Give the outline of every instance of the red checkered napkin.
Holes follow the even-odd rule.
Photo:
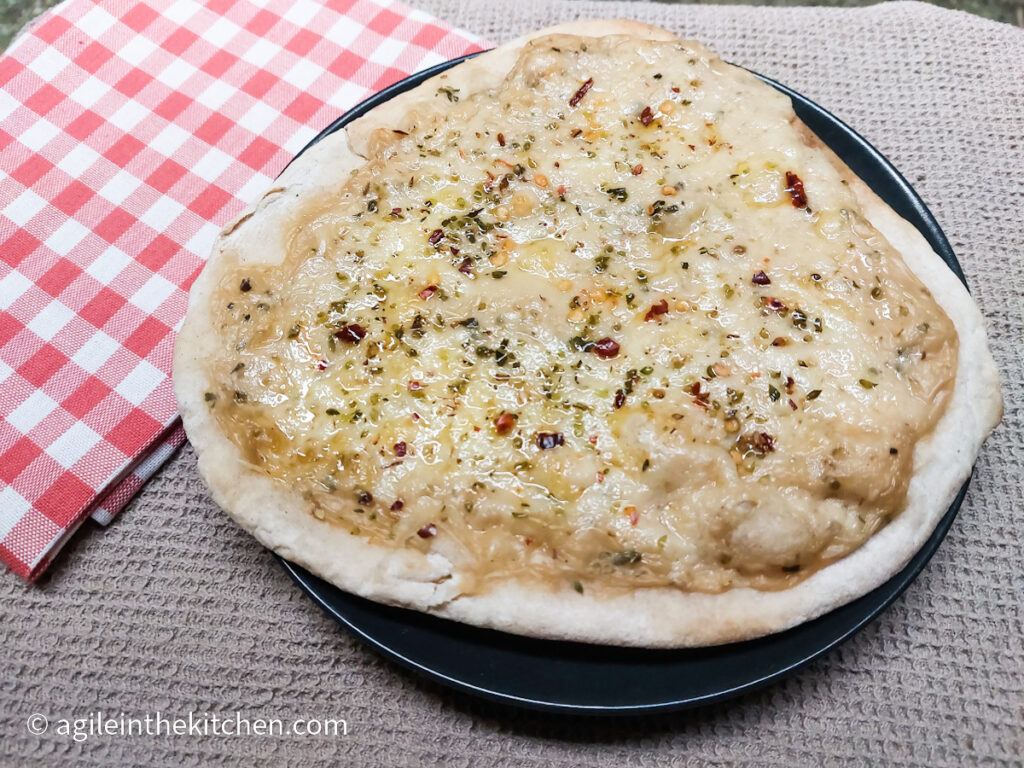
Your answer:
[[[107,522],[183,440],[170,381],[174,331],[185,313],[188,287],[199,272],[220,227],[258,195],[314,134],[364,97],[414,71],[479,48],[478,40],[395,2],[356,0],[143,0],[69,0],[41,18],[0,57],[0,558],[21,577],[35,578],[86,516]]]

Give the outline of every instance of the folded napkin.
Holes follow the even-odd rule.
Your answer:
[[[79,524],[90,515],[106,524],[183,440],[170,378],[174,333],[185,312],[189,285],[199,273],[221,226],[253,200],[316,133],[364,97],[417,70],[480,48],[481,40],[395,2],[358,0],[145,0],[141,2],[69,0],[36,20],[0,60],[0,559],[27,580],[39,576]]]

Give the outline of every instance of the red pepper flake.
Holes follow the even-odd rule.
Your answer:
[[[594,435],[590,436],[589,441],[592,445],[596,446],[598,442],[598,437],[597,435]]]
[[[757,285],[771,285],[771,280],[763,270],[754,274],[752,278],[752,282]]]
[[[645,106],[639,117],[640,122],[645,126],[649,126],[653,122],[654,118],[654,114],[650,106]]]
[[[426,539],[434,537],[437,532],[436,527],[432,522],[420,528],[417,532],[417,535],[421,538]]]
[[[400,500],[396,500],[396,501],[392,503],[390,507],[391,511],[400,511],[404,506],[404,502]]]
[[[458,272],[468,275],[472,275],[473,273],[472,266],[473,268],[473,260],[467,256],[460,264],[458,268]]]
[[[497,136],[497,140],[499,144],[499,146],[504,147],[506,146],[506,141],[504,136],[503,133],[498,133]]]
[[[784,337],[776,337],[771,343],[772,346],[779,347],[788,345],[788,340]]]
[[[615,357],[619,354],[620,348],[619,344],[609,337],[606,337],[594,343],[593,350],[598,357],[602,359],[610,359]]]
[[[624,511],[626,512],[631,526],[637,526],[639,519],[639,512],[635,506],[627,506]]]
[[[658,317],[667,313],[669,308],[668,305],[667,300],[663,299],[651,306],[645,315],[644,320],[649,321],[656,320]]]
[[[398,207],[396,207],[391,210],[391,215],[397,217],[401,215],[402,213],[402,208]]]
[[[419,298],[425,301],[430,299],[438,290],[437,286],[431,285],[425,288],[418,293]]]
[[[644,168],[642,164],[636,164],[631,170],[632,175],[636,176],[642,174]]]
[[[793,400],[789,398],[788,403],[792,410],[797,410],[797,406]]]
[[[407,391],[418,391],[422,390],[422,385],[419,381],[415,380],[410,380],[407,385]],[[416,416],[416,414],[413,415]]]
[[[394,452],[396,456],[401,457],[405,457],[407,454],[407,444],[403,441],[404,442],[399,442],[394,445]]]
[[[557,188],[557,192],[558,196],[564,199],[565,194],[566,190],[564,186],[565,185],[561,185]]]
[[[343,327],[334,334],[336,338],[347,343],[356,344],[360,342],[366,335],[366,329],[358,324],[350,324]]]
[[[570,99],[569,102],[569,106],[575,108],[581,101],[594,84],[593,78],[588,78],[580,87]]]
[[[807,199],[806,194],[802,180],[794,172],[786,171],[786,191],[790,194],[793,206],[797,208],[807,208]]]
[[[538,448],[542,450],[547,450],[564,445],[564,436],[560,433],[553,433],[539,432],[536,437],[536,443]]]
[[[499,435],[505,435],[511,432],[516,424],[516,420],[514,416],[506,412],[502,412],[494,421],[495,429]]]
[[[775,312],[780,312],[787,311],[787,307],[780,299],[773,297],[762,297],[761,302],[762,307]]]
[[[317,362],[316,368],[321,371],[324,370],[328,367],[328,362],[322,359]]]
[[[787,376],[785,384],[785,389],[787,394],[793,394],[795,387],[795,381],[791,376]]]
[[[737,444],[743,453],[751,452],[761,455],[774,451],[774,438],[769,434],[765,432],[749,434],[742,435],[737,441]]]
[[[689,389],[690,394],[694,397],[694,403],[703,408],[707,408],[709,399],[709,392],[705,391],[701,391],[701,383],[698,381],[692,384]]]
[[[620,389],[616,391],[616,392],[613,402],[615,409],[619,409],[625,404],[626,400],[626,396],[624,390]]]
[[[428,236],[428,242],[432,245],[436,245],[443,239],[444,235],[444,231],[440,228],[435,230]]]

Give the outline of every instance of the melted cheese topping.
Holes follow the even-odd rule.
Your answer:
[[[499,89],[470,95],[441,86],[412,134],[381,132],[366,165],[354,173],[341,199],[307,201],[282,265],[258,269],[239,266],[221,286],[217,331],[225,343],[210,376],[222,386],[206,395],[221,424],[254,467],[304,493],[315,516],[379,543],[444,552],[467,577],[466,590],[484,590],[489,579],[531,575],[547,583],[657,585],[712,592],[742,585],[781,589],[854,550],[902,509],[916,443],[937,422],[951,390],[958,344],[950,321],[868,220],[828,159],[801,141],[788,99],[695,44],[559,37],[530,44]]]

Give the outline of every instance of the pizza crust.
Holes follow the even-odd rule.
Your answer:
[[[218,350],[211,309],[220,281],[240,263],[277,264],[287,248],[281,238],[295,214],[295,198],[339,193],[349,172],[361,165],[375,130],[414,129],[419,106],[445,85],[468,92],[497,85],[513,65],[527,40],[554,32],[590,36],[628,34],[651,39],[676,39],[670,32],[634,22],[615,20],[573,22],[534,33],[470,60],[397,97],[318,143],[293,163],[259,202],[228,225],[217,241],[208,264],[191,290],[189,309],[175,346],[174,385],[186,430],[198,454],[199,468],[216,502],[269,549],[347,591],[380,602],[412,608],[461,622],[537,637],[643,647],[691,647],[739,641],[786,629],[821,615],[872,590],[901,570],[932,532],[970,472],[981,443],[1000,418],[1002,409],[998,374],[988,349],[982,316],[966,290],[913,226],[898,216],[829,151],[863,207],[867,217],[892,244],[954,322],[960,342],[955,388],[947,410],[930,436],[917,444],[905,511],[858,550],[787,590],[767,593],[744,587],[719,594],[685,593],[673,588],[651,588],[627,592],[590,586],[582,596],[568,586],[540,589],[534,584],[511,579],[480,595],[461,595],[460,576],[441,553],[389,549],[317,520],[301,497],[246,463],[235,445],[221,431],[203,396],[212,386],[203,364]],[[820,142],[806,129],[807,142]]]

